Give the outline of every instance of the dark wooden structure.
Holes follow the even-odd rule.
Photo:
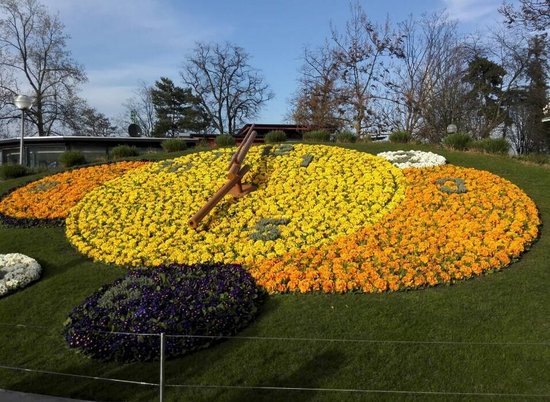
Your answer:
[[[256,189],[256,187],[250,184],[243,184],[241,180],[250,169],[249,165],[242,166],[245,156],[252,145],[257,135],[252,124],[234,155],[232,156],[228,170],[227,182],[191,217],[188,223],[192,228],[197,229],[199,223],[223,198],[226,194],[230,194],[236,198],[241,197]]]
[[[245,136],[248,132],[252,125],[257,134],[256,142],[263,142],[263,138],[268,132],[273,131],[283,131],[287,136],[288,140],[301,140],[304,132],[311,131],[311,127],[307,126],[287,124],[247,124],[243,126],[235,136],[238,141]]]

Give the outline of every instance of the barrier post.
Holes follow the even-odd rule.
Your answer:
[[[160,402],[163,402],[164,394],[164,360],[165,358],[164,353],[165,355],[164,346],[165,345],[164,338],[164,334],[165,336],[164,332],[160,333],[160,366],[159,387],[159,398]]]

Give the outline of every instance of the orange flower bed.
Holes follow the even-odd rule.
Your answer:
[[[535,204],[521,189],[506,180],[484,171],[448,165],[429,169],[404,169],[408,184],[405,200],[389,214],[372,226],[364,228],[355,234],[339,238],[334,243],[286,254],[278,258],[260,260],[249,268],[256,281],[271,293],[320,291],[327,292],[345,292],[349,291],[378,292],[417,288],[453,282],[505,267],[515,259],[537,238],[540,221]],[[460,191],[454,184],[458,182],[466,188]]]
[[[121,162],[81,168],[45,177],[17,189],[0,200],[0,214],[12,218],[28,220],[37,219],[53,220],[66,218],[70,209],[74,207],[85,195],[93,189],[107,182],[124,174],[128,171],[145,165],[150,162],[136,161],[134,162]]]

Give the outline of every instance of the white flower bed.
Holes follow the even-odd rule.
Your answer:
[[[38,280],[40,277],[42,269],[37,261],[25,255],[17,253],[12,253],[10,254],[0,254],[0,297],[5,295],[17,289],[25,287],[32,282]]]
[[[386,159],[396,166],[402,169],[405,168],[420,168],[437,166],[446,164],[446,159],[442,156],[431,152],[417,151],[412,150],[410,151],[391,151],[378,153],[378,156]]]

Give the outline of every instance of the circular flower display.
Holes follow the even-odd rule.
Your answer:
[[[271,292],[306,292],[311,291],[342,292],[356,290],[371,292],[416,288],[452,282],[504,267],[519,256],[537,236],[540,222],[535,204],[524,192],[510,182],[488,172],[447,165],[430,169],[408,169],[404,171],[408,184],[405,200],[386,217],[373,225],[362,229],[353,235],[336,239],[333,243],[288,254],[278,258],[257,262],[250,269],[257,282]]]
[[[0,200],[0,213],[7,222],[15,224],[20,223],[24,224],[30,223],[34,220],[61,220],[67,217],[68,211],[90,191],[106,182],[122,175],[128,171],[145,165],[150,162],[136,161],[134,162],[121,162],[80,168],[49,176],[30,183],[11,192]]]
[[[257,184],[257,190],[237,200],[228,196],[207,216],[196,231],[188,227],[188,220],[225,182],[230,158],[234,151],[229,149],[192,154],[173,160],[156,163],[112,181],[88,194],[72,211],[67,220],[67,236],[82,253],[104,262],[130,266],[156,266],[169,263],[193,263],[209,261],[244,264],[259,283],[271,292],[305,292],[312,291],[341,292],[355,290],[370,292],[415,288],[452,282],[502,268],[518,257],[536,239],[540,222],[535,204],[526,194],[513,184],[491,173],[448,165],[424,169],[398,169],[384,159],[364,153],[329,146],[281,144],[283,145],[252,147],[245,161],[253,167],[243,181]]]
[[[41,267],[37,261],[25,255],[17,253],[12,253],[8,254],[0,254],[0,297],[5,295],[18,289],[23,288],[30,284],[30,283],[39,279],[42,271]]]
[[[87,195],[72,211],[67,220],[67,236],[82,253],[102,262],[133,266],[155,266],[171,262],[188,264],[207,261],[250,264],[262,258],[272,258],[304,248],[331,243],[338,237],[352,234],[366,226],[371,226],[398,205],[404,196],[404,177],[401,171],[383,159],[368,154],[336,147],[296,144],[283,144],[274,146],[260,146],[251,148],[244,162],[252,167],[243,182],[256,184],[258,189],[237,200],[228,195],[205,219],[196,231],[188,226],[188,220],[226,181],[228,164],[235,149],[225,149],[188,155],[173,160],[157,163],[110,182]]]
[[[422,168],[443,165],[446,163],[446,159],[442,156],[431,152],[419,151],[400,151],[391,151],[378,153],[378,156],[386,159],[401,169],[406,168]]]

